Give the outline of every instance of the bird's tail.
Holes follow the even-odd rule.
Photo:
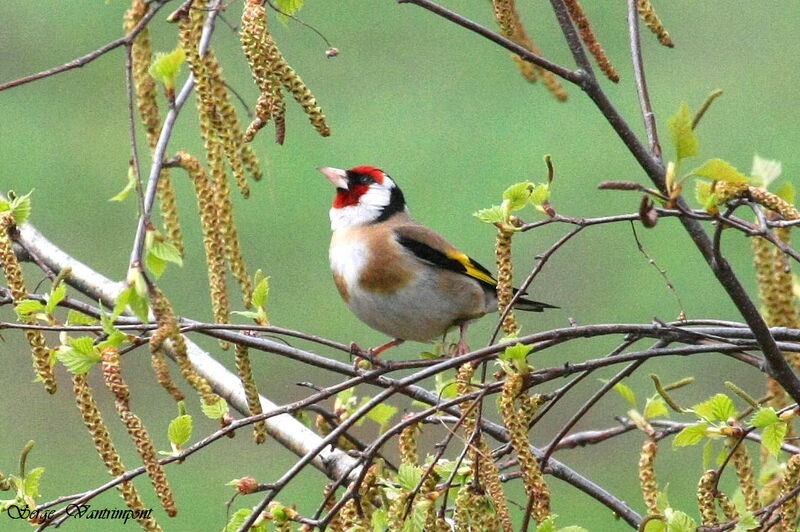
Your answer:
[[[520,297],[517,301],[514,306],[515,309],[524,311],[541,312],[547,309],[556,309],[560,307],[549,304],[541,302],[535,301],[522,297]],[[514,295],[519,291],[514,288]]]

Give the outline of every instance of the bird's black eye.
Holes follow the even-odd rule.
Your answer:
[[[348,176],[349,181],[353,184],[358,185],[364,185],[368,186],[376,182],[370,175],[358,173],[353,173]]]

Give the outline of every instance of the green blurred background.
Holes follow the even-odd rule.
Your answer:
[[[295,104],[290,102],[285,146],[274,145],[269,127],[254,142],[266,173],[248,200],[234,199],[247,264],[271,275],[270,317],[274,324],[368,346],[384,340],[348,313],[331,283],[327,262],[329,186],[314,167],[371,164],[382,167],[399,182],[416,217],[444,234],[482,263],[492,266],[493,229],[470,216],[475,210],[498,202],[502,190],[513,181],[544,178],[542,155],[551,153],[557,172],[552,201],[559,213],[578,216],[633,212],[639,203],[636,194],[596,191],[597,182],[613,178],[648,182],[609,126],[580,91],[570,87],[570,102],[561,104],[521,78],[506,51],[417,7],[388,0],[310,0],[299,16],[322,31],[342,53],[335,60],[324,57],[325,43],[302,25],[271,23],[278,44],[325,109],[334,135],[319,138]],[[63,249],[115,280],[124,278],[135,222],[135,201],[107,202],[125,183],[129,154],[123,55],[121,48],[80,69],[0,93],[0,190],[35,191],[32,222]],[[800,168],[798,95],[797,2],[659,2],[660,13],[678,47],[663,49],[647,31],[643,35],[647,73],[667,157],[672,154],[664,124],[683,99],[695,108],[713,88],[726,91],[700,125],[701,157],[722,157],[747,172],[754,153],[780,160],[790,180]],[[629,226],[590,228],[551,259],[531,293],[563,308],[543,315],[520,316],[524,333],[564,326],[570,316],[580,324],[675,319],[680,309],[660,275],[636,249]],[[19,451],[30,438],[38,441],[28,464],[47,468],[42,481],[42,500],[90,489],[108,479],[79,418],[63,368],[59,368],[60,393],[51,398],[32,379],[30,356],[19,332],[5,331],[1,346],[0,471],[14,474]],[[58,65],[119,37],[126,1],[0,1],[0,82]],[[176,519],[165,518],[144,477],[135,482],[166,530],[219,530],[224,526],[230,479],[250,474],[263,483],[276,479],[296,458],[272,442],[256,448],[244,431],[168,468],[180,511]],[[638,231],[647,250],[670,275],[689,317],[737,319],[736,312],[675,220],[662,220],[654,231]],[[197,213],[189,182],[174,172],[188,251],[183,269],[170,268],[160,282],[180,313],[200,320],[211,320]],[[598,446],[558,453],[559,458],[643,511],[635,469],[642,435],[632,433]],[[764,385],[760,374],[713,353],[701,358],[654,361],[628,382],[649,395],[647,372],[657,372],[666,380],[695,374],[698,384],[678,394],[686,405],[703,398],[729,378],[757,396]],[[628,56],[625,1],[586,4],[599,37],[623,76],[620,85],[603,84],[636,131],[642,130]],[[132,408],[143,418],[161,449],[167,449],[166,426],[177,410],[152,377],[146,350],[125,357],[125,373],[132,388]],[[278,403],[306,396],[296,381],[330,384],[338,378],[269,354],[254,353],[256,377],[262,392]],[[702,469],[698,448],[673,452],[665,443],[656,464],[662,483],[669,482],[673,505],[694,513],[694,489]],[[555,509],[564,524],[580,524],[592,530],[625,530],[606,508],[554,479]],[[531,34],[550,60],[572,64],[547,1],[520,3]],[[229,81],[252,106],[257,95],[233,30],[220,22],[213,40]],[[531,358],[538,367],[602,356],[619,339],[574,342]],[[567,227],[547,227],[515,239],[515,264],[521,276]],[[532,440],[545,445],[567,416],[599,385],[593,377],[580,386],[536,428]],[[325,478],[311,469],[278,498],[308,512],[321,493]],[[192,99],[181,115],[168,152],[183,149],[202,155]],[[746,286],[754,288],[748,240],[732,233],[723,245]],[[603,399],[577,428],[608,427],[628,406],[616,394]],[[106,393],[96,393],[127,466],[140,463]],[[173,49],[176,28],[164,22],[169,6],[152,23],[155,50]],[[494,28],[488,2],[450,1],[449,7]],[[470,330],[472,346],[486,342],[494,321],[489,317]],[[190,399],[197,438],[215,430]],[[121,522],[70,522],[74,530],[112,530]],[[232,355],[202,338],[194,338],[232,367]],[[422,346],[410,344],[394,350],[390,357],[416,357]],[[95,507],[122,507],[116,492],[94,500]],[[234,0],[223,17],[236,25],[242,2]],[[346,361],[344,355],[292,340],[292,344]],[[24,530],[28,526],[1,516],[0,530]],[[358,433],[366,439],[375,434],[376,425],[365,424]],[[28,268],[28,282],[33,287],[43,276]],[[519,488],[513,488],[512,498],[525,504]],[[394,403],[402,410],[413,408],[407,400]],[[15,319],[7,307],[1,318]]]

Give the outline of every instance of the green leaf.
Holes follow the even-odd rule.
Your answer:
[[[669,484],[667,484],[662,491],[657,492],[656,499],[656,507],[662,514],[670,507],[669,498],[668,494]]]
[[[136,177],[134,168],[131,165],[128,170],[127,183],[123,189],[114,196],[107,201],[113,202],[120,202],[125,200],[136,187]]]
[[[435,379],[437,395],[442,399],[450,399],[454,398],[458,395],[456,387],[456,382],[455,378],[446,379],[442,373],[436,373]]]
[[[10,202],[9,207],[11,209],[15,222],[18,226],[23,224],[29,219],[31,212],[31,198],[32,191],[25,195],[16,197]]]
[[[573,525],[564,527],[558,529],[557,532],[588,532],[588,529],[585,528],[580,526]]]
[[[702,165],[691,172],[692,175],[708,178],[714,180],[732,183],[748,183],[748,178],[729,163],[718,158],[708,160]]]
[[[74,374],[85,374],[97,363],[102,359],[99,351],[94,345],[94,340],[90,337],[80,337],[82,338],[71,339],[69,348],[61,347],[57,352],[57,358],[68,370]]]
[[[225,532],[236,532],[244,523],[247,519],[252,513],[252,509],[247,508],[243,508],[238,510],[232,515],[225,528]]]
[[[790,182],[784,182],[775,190],[775,194],[788,203],[794,205],[796,198],[796,190],[794,185]]]
[[[732,400],[726,394],[718,394],[702,403],[695,405],[691,408],[697,415],[707,422],[720,421],[726,421],[730,418],[736,416],[736,409]]]
[[[645,526],[643,532],[667,532],[667,525],[662,520],[658,519],[650,519]]]
[[[663,398],[659,397],[649,398],[646,403],[643,415],[647,419],[652,419],[658,417],[669,417],[669,411]]]
[[[409,492],[414,490],[421,480],[422,478],[422,471],[421,467],[411,465],[407,463],[401,463],[398,470],[395,480],[403,489]]]
[[[40,478],[45,471],[45,467],[37,467],[26,474],[23,484],[23,492],[28,496],[35,499],[40,497],[39,484],[40,486]]]
[[[714,442],[712,439],[708,439],[703,447],[703,469],[705,470],[709,469],[713,458],[714,446]]]
[[[509,211],[514,211],[523,208],[529,201],[535,185],[529,181],[524,181],[510,186],[503,192],[503,199],[508,201],[508,205]]]
[[[530,196],[530,203],[536,206],[541,206],[545,201],[549,200],[550,196],[550,186],[544,182],[540,184],[536,184],[533,189]]]
[[[143,295],[139,293],[135,286],[127,289],[129,293],[127,299],[127,304],[138,318],[143,322],[148,322],[149,302],[146,293]]]
[[[667,532],[695,532],[697,528],[697,524],[693,519],[683,512],[675,510],[666,512],[667,524]]]
[[[258,319],[260,316],[259,312],[249,311],[231,311],[231,314],[238,315],[251,319]]]
[[[66,284],[62,282],[59,282],[58,285],[53,288],[47,298],[47,303],[45,307],[45,311],[49,314],[53,313],[57,305],[66,297],[67,289]]]
[[[636,396],[634,391],[627,385],[621,382],[619,382],[613,386],[613,389],[623,397],[631,406],[636,407]]]
[[[118,330],[113,330],[108,336],[108,337],[97,345],[97,348],[101,353],[104,348],[111,346],[112,347],[118,347],[128,339],[128,335]]]
[[[472,214],[479,220],[483,222],[492,224],[503,223],[506,221],[504,210],[501,206],[492,206],[492,207],[480,210]]]
[[[535,532],[555,532],[555,521],[558,515],[554,514],[550,514],[547,518],[538,525]]]
[[[168,437],[170,442],[176,446],[179,447],[187,442],[191,438],[192,430],[192,417],[186,414],[185,415],[181,415],[173,419],[168,426]]]
[[[157,279],[161,277],[166,269],[167,262],[159,258],[153,254],[148,252],[145,256],[145,263],[147,268],[154,276]]]
[[[17,314],[21,318],[25,318],[37,313],[44,311],[45,305],[38,300],[22,299],[17,302],[14,308]]]
[[[280,19],[282,23],[286,24],[288,19],[287,15],[291,15],[300,9],[304,4],[304,0],[276,0],[276,5],[279,10],[278,18]]]
[[[775,160],[764,159],[757,155],[754,155],[751,171],[751,175],[755,179],[751,179],[751,184],[765,188],[768,188],[772,182],[780,176],[782,171],[782,166],[780,162]]]
[[[741,511],[739,519],[733,531],[734,532],[745,532],[749,530],[758,529],[762,526],[759,521],[750,510],[746,510],[742,512]]]
[[[769,425],[780,422],[780,419],[776,411],[771,407],[763,407],[756,412],[752,417],[750,421],[750,424],[758,428],[763,428]]]
[[[184,264],[179,250],[170,242],[154,239],[148,250],[154,256],[164,261],[171,262],[180,266]]]
[[[371,521],[372,528],[373,532],[383,532],[388,530],[389,523],[387,510],[383,507],[372,512]]]
[[[264,277],[258,281],[253,290],[251,300],[251,304],[255,307],[264,307],[267,303],[269,291],[269,281],[270,277]]]
[[[712,184],[706,181],[696,180],[695,183],[695,198],[704,210],[711,212],[715,211],[717,203],[718,203],[716,194],[712,192]]]
[[[762,445],[773,455],[777,455],[780,451],[783,442],[788,430],[788,425],[784,421],[766,426],[762,431]]]
[[[517,343],[516,344],[506,347],[503,353],[499,355],[500,360],[509,361],[525,361],[528,354],[533,350],[533,346]]]
[[[693,117],[688,105],[686,102],[682,102],[677,113],[666,122],[676,149],[676,155],[678,160],[694,156],[699,152],[699,142],[692,128]]]
[[[172,52],[166,53],[158,53],[155,58],[148,71],[153,78],[163,83],[168,90],[174,90],[176,78],[180,71],[180,68],[185,59],[185,51],[179,45]]]
[[[201,407],[204,414],[208,417],[212,419],[219,419],[223,417],[229,410],[227,402],[224,398],[220,397],[217,402],[211,403],[202,403]]]
[[[708,426],[706,423],[699,423],[693,425],[687,426],[678,433],[673,440],[672,444],[673,448],[695,445],[702,441],[706,437]]]
[[[93,325],[97,323],[97,320],[93,317],[73,309],[70,309],[68,312],[66,321],[67,325]]]
[[[397,413],[398,409],[390,405],[384,403],[380,403],[374,407],[367,413],[366,417],[379,425],[381,433],[383,432],[391,418]]]

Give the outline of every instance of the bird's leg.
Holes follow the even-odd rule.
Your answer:
[[[355,364],[358,368],[359,360],[363,359],[380,366],[385,365],[378,357],[382,352],[392,347],[402,344],[406,340],[400,339],[393,339],[393,340],[379,346],[365,350],[353,341],[350,345],[350,355],[355,357]]]
[[[466,331],[468,326],[468,322],[464,322],[459,325],[460,333],[459,340],[455,347],[454,356],[458,356],[463,355],[471,351],[469,346],[466,341]]]
[[[406,340],[396,338],[384,344],[374,348],[370,349],[369,351],[373,356],[377,356],[384,351],[388,349],[402,344]]]

